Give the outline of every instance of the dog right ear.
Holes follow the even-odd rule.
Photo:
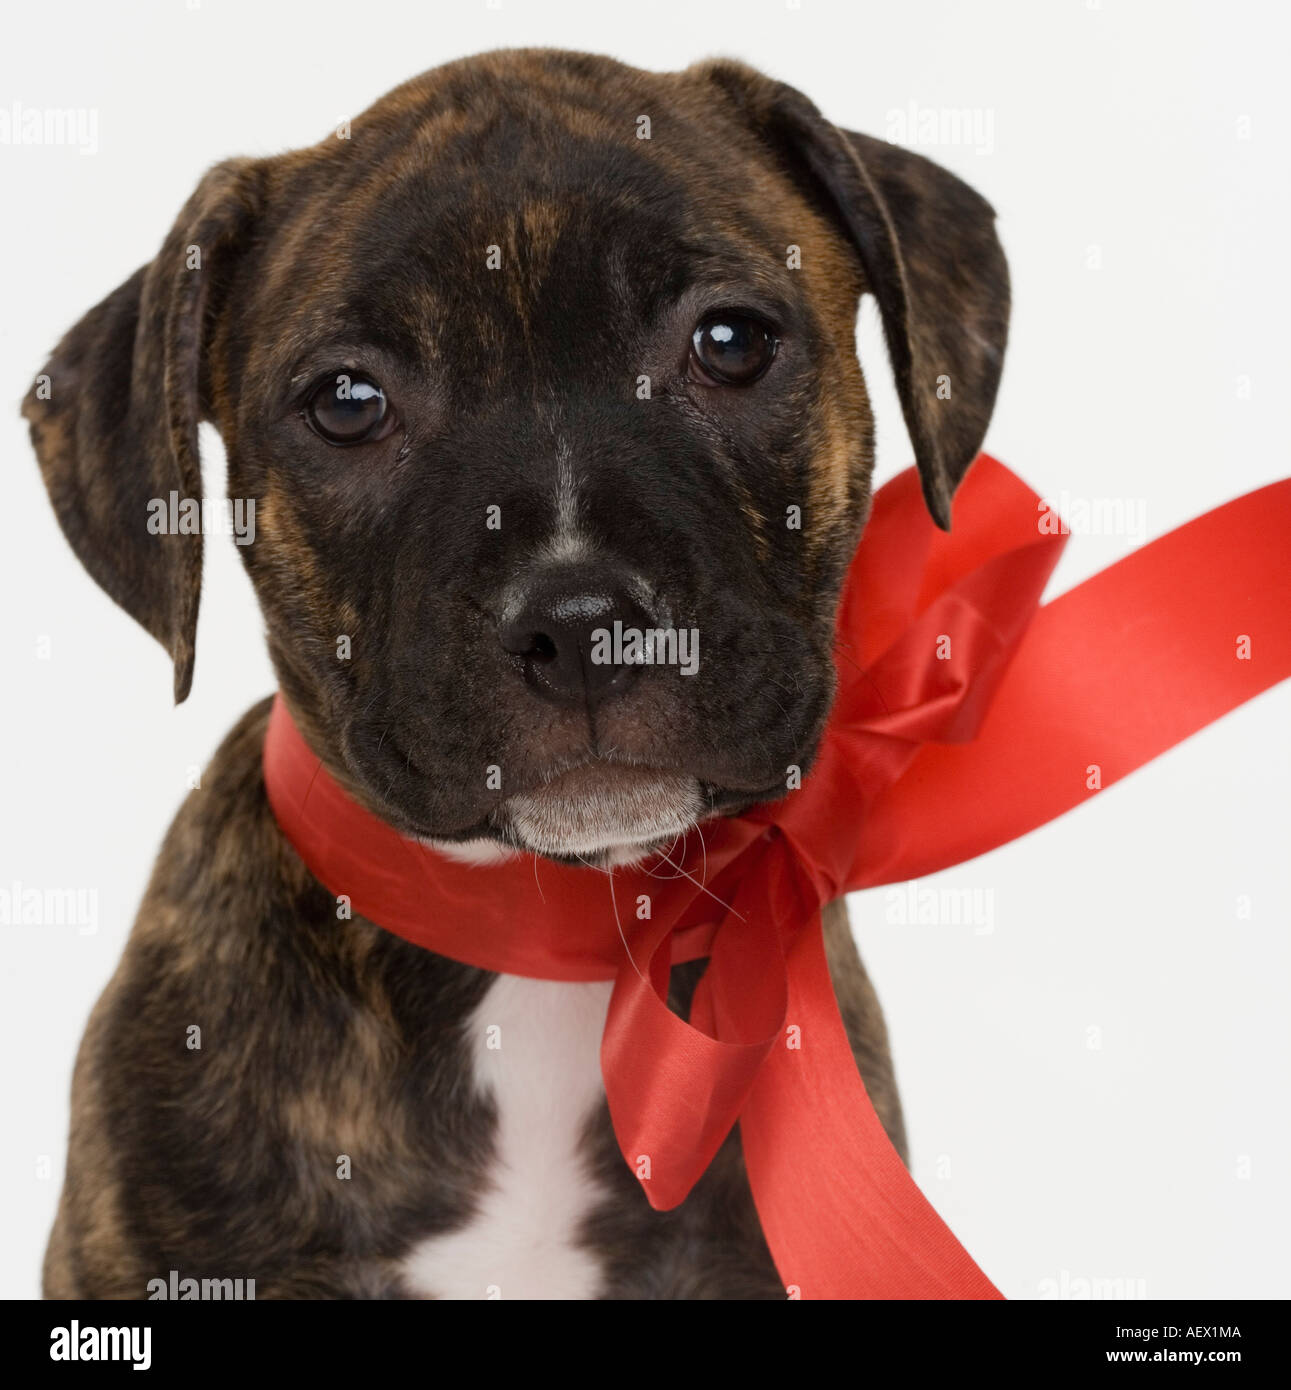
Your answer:
[[[23,410],[49,495],[64,534],[94,580],[172,654],[176,703],[185,699],[191,686],[202,563],[202,534],[157,532],[155,517],[171,515],[170,494],[201,504],[202,487],[197,428],[203,417],[204,354],[219,307],[219,291],[260,206],[261,164],[251,160],[231,160],[208,172],[178,217],[158,256],[94,308],[65,335],[24,399]]]
[[[995,229],[995,213],[986,200],[955,176],[914,152],[833,126],[801,92],[734,61],[716,60],[689,70],[723,92],[776,160],[832,216],[858,253],[867,284],[880,309],[894,376],[930,513],[941,528],[950,529],[952,493],[980,449],[994,405],[1007,341],[1010,295],[1007,263]]]

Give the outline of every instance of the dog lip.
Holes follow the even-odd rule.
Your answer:
[[[515,792],[498,807],[498,822],[523,847],[555,855],[599,854],[610,849],[653,844],[673,838],[701,818],[708,806],[697,778],[683,773],[595,758],[556,774],[532,790]]]
[[[378,815],[405,836],[424,841],[454,842],[486,839],[521,850],[537,850],[558,859],[600,853],[590,842],[608,834],[605,844],[639,846],[650,842],[663,843],[707,816],[737,814],[751,806],[780,800],[786,792],[782,782],[755,784],[752,779],[712,778],[710,770],[634,759],[618,751],[578,756],[526,771],[527,775],[512,779],[503,797],[481,806],[470,820],[448,825],[427,822],[398,795],[392,796],[392,783],[403,785],[427,781],[429,776],[391,729],[380,742],[367,744],[367,757],[348,751],[345,760],[357,782],[365,788]],[[563,831],[586,843],[578,850],[568,850]],[[524,830],[540,830],[541,844],[533,843]],[[384,784],[373,774],[379,766],[385,769]]]

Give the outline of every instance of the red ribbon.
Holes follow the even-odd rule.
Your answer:
[[[1249,494],[1184,525],[1041,608],[1040,597],[1065,540],[1036,496],[999,462],[982,455],[959,491],[951,535],[930,524],[913,469],[881,489],[849,574],[837,628],[838,697],[812,773],[781,802],[711,823],[679,853],[613,875],[521,857],[485,868],[461,865],[407,839],[350,800],[304,743],[280,697],[273,707],[263,758],[268,797],[281,827],[315,877],[365,917],[422,947],[484,969],[540,978],[615,981],[602,1044],[602,1073],[618,1143],[655,1209],[682,1202],[737,1119],[761,1225],[787,1289],[809,1298],[987,1298],[1000,1296],[914,1184],[881,1127],[855,1067],[828,974],[819,909],[846,891],[923,876],[1006,843],[1089,798],[1092,767],[1105,787],[1291,673],[1291,480]],[[687,1022],[665,1006],[670,966],[708,956]]]

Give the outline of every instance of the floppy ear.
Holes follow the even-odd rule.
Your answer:
[[[217,166],[206,175],[182,211],[156,259],[120,286],[65,335],[22,403],[44,480],[62,530],[87,569],[104,590],[167,648],[174,661],[174,699],[183,701],[191,686],[202,561],[202,534],[155,534],[149,530],[150,500],[177,497],[201,502],[202,484],[198,446],[204,350],[216,307],[212,284],[219,283],[259,204],[255,162],[237,159]]]
[[[929,509],[940,527],[949,530],[951,497],[964,472],[978,453],[994,404],[1006,346],[1010,295],[1007,264],[994,228],[994,210],[974,189],[927,159],[883,141],[831,126],[803,94],[738,63],[720,61],[700,70],[737,102],[746,119],[797,182],[842,225],[859,254],[867,283],[879,306],[896,383]]]

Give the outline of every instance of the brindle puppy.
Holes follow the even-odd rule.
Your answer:
[[[782,793],[786,765],[809,763],[831,701],[835,601],[869,506],[873,428],[853,337],[859,295],[876,297],[931,513],[946,526],[954,487],[980,445],[996,394],[1006,336],[1008,276],[987,203],[922,157],[833,127],[797,92],[730,61],[660,76],[580,54],[519,50],[454,63],[407,83],[314,149],[220,164],[204,178],[155,259],[94,309],[61,342],[24,406],[50,495],[67,538],[95,579],[174,655],[176,698],[190,690],[201,561],[200,536],[150,534],[149,500],[201,496],[197,423],[214,420],[227,446],[230,496],[255,499],[255,543],[241,549],[265,614],[272,658],[296,723],[351,795],[402,830],[478,858],[519,849],[606,862],[638,855],[696,821]],[[266,804],[260,766],[266,704],[238,723],[170,830],[123,960],[92,1016],[76,1070],[67,1179],[44,1270],[48,1296],[141,1297],[155,1277],[254,1278],[257,1297],[505,1296],[784,1297],[752,1209],[736,1135],[680,1210],[653,1213],[616,1151],[596,1076],[603,987],[514,981],[430,955],[362,920],[345,923],[284,841]],[[838,904],[826,914],[832,969],[861,1072],[894,1143],[904,1144],[884,1025]],[[617,620],[699,629],[699,673],[589,665],[589,631]],[[524,1040],[523,1059],[487,1062],[478,1035],[497,1018]],[[675,981],[681,1009],[695,980],[689,969]],[[506,769],[501,792],[482,773],[491,763]]]

